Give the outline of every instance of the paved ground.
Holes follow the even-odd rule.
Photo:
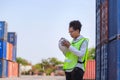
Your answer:
[[[18,78],[0,78],[0,80],[65,80],[65,76],[22,76]]]

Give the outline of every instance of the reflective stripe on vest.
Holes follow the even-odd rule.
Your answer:
[[[65,59],[63,66],[63,69],[66,70],[73,69],[76,65],[78,62],[78,56],[71,52],[66,52]],[[81,38],[80,40],[76,42],[72,42],[71,45],[75,47],[76,49],[80,50],[80,48],[82,44],[84,41],[85,40],[87,39],[85,38]],[[83,60],[83,59],[82,58],[82,60]]]

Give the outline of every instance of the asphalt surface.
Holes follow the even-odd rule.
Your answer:
[[[65,80],[65,76],[20,76],[22,77],[10,78],[0,78],[0,80]]]

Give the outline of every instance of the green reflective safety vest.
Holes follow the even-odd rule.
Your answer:
[[[78,59],[79,57],[72,52],[66,52],[65,56],[65,60],[63,66],[64,71],[65,70],[69,70],[74,68],[77,64],[78,63]],[[81,38],[80,40],[76,42],[72,42],[71,45],[75,47],[76,49],[80,50],[80,48],[83,42],[86,40],[88,41],[88,39],[86,38]],[[86,64],[88,53],[88,46],[86,50],[86,51],[83,57],[82,56],[82,61],[85,61],[83,62],[84,66],[84,70],[86,68]]]

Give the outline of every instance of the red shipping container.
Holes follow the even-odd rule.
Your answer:
[[[11,43],[7,42],[7,60],[11,60],[12,62],[12,57],[13,49],[13,45]]]
[[[13,77],[18,77],[18,63],[17,62],[13,62]]]
[[[19,67],[18,69],[18,63],[16,62],[8,61],[8,77],[18,77],[18,71]]]
[[[86,68],[83,79],[86,80],[95,80],[95,60],[88,60],[87,63]]]
[[[13,77],[13,69],[14,71],[13,66],[13,62],[9,61],[8,62],[8,77]]]

